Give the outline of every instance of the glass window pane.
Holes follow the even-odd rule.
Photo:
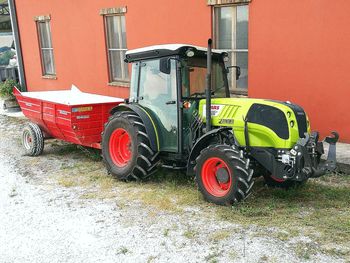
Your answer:
[[[232,49],[233,47],[233,34],[232,30],[233,16],[234,7],[223,7],[219,8],[215,8],[215,15],[216,19],[215,20],[217,24],[216,26],[217,30],[216,38],[217,42],[217,48],[222,49]]]
[[[241,6],[237,6],[237,13],[236,32],[236,49],[248,49],[248,5],[243,5]]]
[[[42,48],[52,48],[51,35],[50,25],[49,22],[39,22],[38,25],[39,32],[39,36],[41,43],[40,43]]]
[[[248,52],[237,52],[236,55],[236,65],[240,67],[241,71],[241,73],[240,77],[236,82],[237,89],[247,89],[248,87]]]
[[[126,31],[125,20],[125,16],[124,16],[119,17],[121,18],[121,27],[122,33],[121,31],[122,44],[121,48],[125,49],[127,48],[126,37]]]
[[[120,17],[116,16],[107,16],[106,19],[107,32],[108,44],[108,48],[111,49],[116,49],[120,48],[119,40],[119,36],[118,31],[120,21]]]
[[[42,50],[42,61],[44,74],[53,75],[55,74],[54,62],[53,55],[53,50]]]
[[[129,78],[128,68],[128,64],[124,62],[125,55],[126,51],[112,50],[109,51],[110,69],[110,80],[113,81],[124,80],[128,80]]]
[[[247,90],[248,86],[248,52],[229,52],[229,60],[226,65],[226,66],[235,65],[240,67],[241,73],[241,74],[238,80],[235,79],[236,73],[236,69],[231,67],[230,72],[227,76],[228,76],[228,81],[230,90]]]
[[[139,69],[139,62],[135,62],[137,63],[132,63],[132,72],[131,76],[130,91],[130,100],[132,101],[136,101],[137,96],[137,92],[138,88],[137,87],[138,83]]]
[[[236,68],[230,68],[229,73],[227,75],[229,87],[230,90],[232,90],[236,89],[236,84],[237,83],[233,82]],[[225,61],[225,66],[227,67],[236,65],[236,61],[235,54],[234,52],[228,52],[228,56],[229,60],[226,62]]]
[[[121,62],[124,68],[124,71],[123,69],[124,74],[123,79],[125,80],[129,79],[128,67],[128,63],[124,62],[125,57],[126,55],[126,51],[121,51]]]
[[[111,81],[121,80],[123,78],[121,68],[121,56],[120,51],[114,51],[110,50],[109,52],[110,66],[110,73]]]

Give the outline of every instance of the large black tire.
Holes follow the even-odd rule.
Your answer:
[[[141,180],[146,178],[152,174],[157,169],[157,165],[159,161],[158,154],[151,149],[150,140],[148,136],[144,125],[140,117],[135,112],[118,112],[109,118],[109,119],[102,134],[102,154],[104,162],[109,173],[121,180]]]
[[[268,187],[275,188],[280,188],[284,189],[297,188],[303,186],[307,181],[307,179],[303,181],[284,180],[281,180],[276,178],[270,174],[266,174],[262,176],[264,177],[264,182]]]
[[[44,139],[43,134],[40,128],[37,124],[32,123],[28,123],[24,128],[22,134],[22,144],[25,150],[25,154],[31,156],[37,156],[41,154],[42,154],[44,147]]]
[[[196,180],[200,191],[206,200],[213,203],[221,205],[230,205],[242,201],[248,197],[254,183],[253,178],[253,171],[249,166],[249,159],[245,158],[242,151],[238,150],[235,146],[225,145],[211,145],[202,150],[196,161],[195,171],[196,175]]]

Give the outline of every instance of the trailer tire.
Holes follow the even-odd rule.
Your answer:
[[[239,150],[233,145],[211,145],[202,150],[196,161],[195,171],[197,184],[200,191],[207,201],[220,205],[230,205],[242,201],[248,197],[254,184],[253,177],[253,171],[249,166],[249,160],[243,156],[243,152]]]
[[[146,128],[141,119],[135,112],[125,111],[123,112],[117,112],[109,118],[109,121],[105,124],[105,128],[102,134],[102,156],[107,169],[109,173],[121,180],[129,181],[130,180],[142,180],[148,178],[151,174],[157,170],[159,161],[158,154],[151,149],[150,140],[146,132]]]
[[[274,177],[270,174],[266,174],[262,177],[264,177],[264,182],[268,187],[275,188],[289,189],[294,188],[302,187],[307,181],[307,179],[302,181],[286,180],[279,179]]]
[[[31,156],[37,156],[41,154],[42,154],[44,147],[44,139],[43,134],[40,128],[37,124],[32,123],[28,123],[24,128],[22,134],[22,144],[25,150],[25,154]]]

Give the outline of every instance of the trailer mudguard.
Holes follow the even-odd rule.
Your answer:
[[[150,140],[150,145],[153,151],[158,152],[159,150],[159,139],[157,130],[155,126],[154,122],[151,117],[145,109],[138,105],[128,104],[120,104],[112,109],[110,112],[111,116],[117,112],[124,111],[132,111],[136,113],[142,120],[142,121],[146,128],[146,132]]]
[[[200,137],[195,144],[192,149],[187,162],[187,174],[190,175],[194,173],[195,160],[199,155],[201,151],[212,143],[220,140],[220,134],[227,131],[232,130],[232,128],[230,127],[222,127],[220,128],[214,129]]]

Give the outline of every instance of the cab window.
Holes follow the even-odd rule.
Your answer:
[[[206,79],[207,67],[205,58],[190,58],[182,62],[182,93],[184,98],[205,98]],[[212,87],[213,97],[226,97],[225,83],[224,78],[225,77],[224,70],[225,70],[224,65],[217,62],[213,61],[212,76]]]

